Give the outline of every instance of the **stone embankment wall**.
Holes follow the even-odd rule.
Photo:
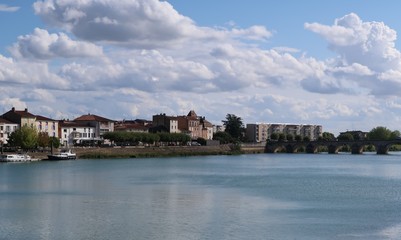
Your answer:
[[[179,146],[157,147],[120,147],[100,148],[96,147],[92,148],[72,148],[72,151],[76,153],[78,158],[129,158],[152,157],[184,156],[207,155],[223,155],[232,154],[231,146],[225,145],[221,145],[219,146],[185,146],[177,147]],[[35,158],[42,159],[46,159],[48,154],[51,154],[47,152],[33,152],[28,154]],[[54,151],[56,154],[57,150]]]

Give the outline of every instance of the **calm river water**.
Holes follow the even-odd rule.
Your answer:
[[[341,154],[337,155],[317,154],[286,154],[196,157],[182,158],[90,160],[26,163],[0,163],[0,239],[161,239],[165,240],[218,239],[292,239],[401,239],[401,152],[385,156],[378,156],[373,154],[355,155]]]

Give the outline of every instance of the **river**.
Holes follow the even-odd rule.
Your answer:
[[[0,163],[0,239],[140,239],[186,240],[197,239],[292,239],[401,239],[401,152],[386,155],[365,154],[361,155],[339,154],[335,155],[321,154],[258,154],[252,155],[167,158],[89,160],[24,163]]]

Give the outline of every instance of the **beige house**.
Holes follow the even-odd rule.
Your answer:
[[[114,130],[114,125],[115,121],[99,116],[92,114],[86,114],[88,115],[83,115],[75,119],[74,118],[74,122],[92,127],[95,129],[95,138],[102,138],[104,133],[111,132],[115,131]]]
[[[23,126],[37,127],[36,126],[36,115],[30,113],[26,107],[24,111],[20,111],[16,110],[14,107],[9,111],[7,112],[2,115],[3,118],[9,121],[17,124],[22,127]]]
[[[59,126],[59,122],[56,120],[51,119],[43,116],[38,115],[37,114],[35,124],[36,122],[36,128],[38,131],[39,132],[44,132],[48,134],[48,136],[52,137],[56,137],[59,138],[59,130],[58,132]]]
[[[166,114],[153,115],[153,127],[163,129],[171,133],[185,133],[189,135],[194,141],[198,138],[203,138],[207,140],[213,140],[213,125],[204,118],[206,117],[201,117],[196,114],[192,109],[187,115],[181,116],[166,116]]]

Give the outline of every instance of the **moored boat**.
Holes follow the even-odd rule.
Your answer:
[[[32,160],[30,156],[26,154],[2,154],[4,155],[0,155],[0,162],[28,162]]]
[[[61,152],[56,154],[52,154],[48,155],[48,159],[46,160],[74,160],[76,159],[76,155],[74,152],[73,154],[71,150],[62,150]]]

